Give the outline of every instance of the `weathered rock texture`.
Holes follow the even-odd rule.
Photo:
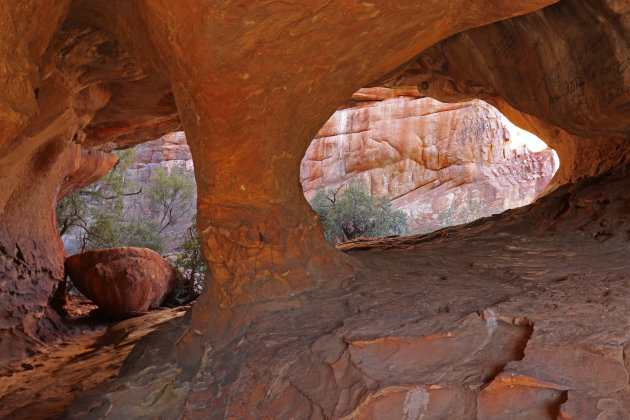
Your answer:
[[[129,376],[130,369],[151,367],[146,361],[155,344],[182,339],[186,327],[173,325],[134,349],[122,370],[123,378],[113,388],[80,396],[70,411],[76,418],[129,416],[139,417],[156,409],[167,417],[229,418],[458,419],[592,419],[599,418],[624,419],[630,415],[630,391],[627,354],[630,349],[630,335],[626,321],[630,303],[626,291],[630,286],[627,264],[630,199],[627,170],[576,185],[565,186],[531,206],[515,209],[474,223],[416,237],[359,240],[342,246],[357,264],[357,275],[343,290],[305,293],[296,298],[264,304],[250,305],[240,315],[246,324],[228,347],[208,349],[206,366],[189,382],[181,379],[185,367],[167,372],[173,380],[161,394],[147,394],[146,389],[164,389],[163,375]],[[186,403],[175,405],[181,392],[188,395]]]
[[[64,248],[57,232],[54,210],[57,200],[66,194],[97,179],[110,169],[115,160],[91,149],[109,150],[147,140],[181,127],[168,83],[162,78],[146,75],[110,33],[93,27],[64,27],[63,22],[68,17],[69,1],[61,2],[4,2],[0,8],[0,20],[3,34],[0,49],[0,58],[5,65],[0,73],[0,150],[0,257],[2,264],[0,277],[0,364],[37,350],[63,330],[59,318],[50,305],[64,275]]]
[[[516,124],[536,134],[558,153],[562,164],[551,188],[587,176],[601,174],[616,166],[621,166],[626,160],[626,141],[630,128],[627,109],[630,105],[630,94],[627,81],[630,72],[627,35],[629,6],[624,2],[613,0],[584,1],[580,0],[564,0],[557,4],[530,14],[460,33],[426,50],[415,59],[378,82],[389,86],[417,86],[421,93],[445,102],[482,99],[494,105]]]
[[[361,90],[353,95],[354,102],[337,111],[325,124],[309,147],[301,164],[300,180],[307,200],[312,199],[318,188],[335,189],[344,183],[361,182],[374,197],[386,195],[392,199],[393,208],[406,211],[411,233],[432,231],[446,224],[460,223],[531,203],[549,182],[556,171],[553,151],[532,152],[524,146],[516,146],[511,140],[512,135],[496,109],[481,101],[444,104],[429,98],[421,98],[418,90],[394,90],[379,88]]]
[[[76,393],[107,386],[113,382],[122,363],[138,340],[154,330],[159,326],[175,318],[183,316],[186,308],[179,308],[159,311],[122,321],[112,326],[86,326],[83,334],[74,336],[59,344],[47,347],[46,352],[11,364],[0,370],[0,419],[55,419],[61,416],[65,407],[72,401]]]
[[[275,417],[317,418],[352,415],[378,390],[407,391],[402,412],[438,409],[429,402],[450,399],[457,414],[468,415],[466,402],[475,397],[478,412],[507,417],[526,400],[519,413],[547,413],[586,418],[596,410],[603,416],[624,418],[627,405],[627,308],[619,292],[627,288],[627,173],[620,170],[628,154],[629,47],[630,5],[620,0],[541,0],[320,2],[238,2],[143,0],[14,1],[0,4],[0,86],[0,245],[9,265],[2,272],[3,339],[30,326],[46,327],[45,302],[62,270],[63,252],[51,221],[56,194],[76,141],[104,150],[154,138],[179,126],[175,107],[189,139],[198,183],[198,226],[213,279],[187,317],[147,337],[136,346],[120,372],[121,377],[106,390],[82,396],[67,412],[70,417],[202,418]],[[447,265],[437,242],[395,243],[397,250],[346,256],[327,244],[298,184],[299,162],[318,129],[354,91],[397,69],[404,85],[416,84],[404,74],[437,76],[419,83],[439,99],[486,98],[520,124],[530,126],[567,161],[556,180],[563,183],[599,173],[603,176],[564,187],[533,207],[463,228],[461,237],[439,234],[456,249]],[[430,369],[403,368],[411,349],[433,345],[441,353],[451,342],[454,356]],[[470,289],[468,298],[451,308],[447,295],[429,295],[429,285],[447,292],[442,276]],[[409,255],[426,271],[400,278],[381,270]],[[390,365],[373,345],[401,338],[410,342],[387,348],[398,363]],[[447,37],[464,31],[412,62],[436,66],[415,70],[400,66]],[[407,281],[414,290],[403,309],[391,305]],[[592,286],[565,293],[564,285],[581,279]],[[504,249],[505,258],[483,259],[488,249]],[[22,290],[37,292],[43,304],[31,312],[33,297]],[[496,352],[476,351],[491,343]],[[534,330],[523,351],[529,324]],[[477,396],[469,394],[489,383]],[[18,291],[7,295],[5,285]]]
[[[416,89],[371,88],[360,90],[324,124],[309,147],[301,164],[300,181],[307,200],[312,199],[318,188],[335,188],[348,181],[363,183],[374,197],[386,195],[393,199],[393,208],[404,210],[409,216],[410,234],[438,229],[448,220],[442,219],[453,205],[458,210],[452,222],[465,222],[466,217],[477,218],[531,203],[551,179],[556,170],[552,151],[531,152],[527,147],[513,145],[510,129],[502,123],[500,112],[482,101],[448,104],[422,97]],[[192,158],[183,132],[177,132],[135,147],[137,155],[129,171],[129,180],[145,186],[154,170],[160,167],[169,171],[183,168],[192,172]],[[182,235],[188,225],[188,219],[179,221],[162,234],[167,243],[166,252],[181,244]],[[152,218],[149,202],[133,196],[128,202],[127,212],[137,217]]]
[[[186,142],[186,137],[184,131],[178,131],[164,136],[159,139],[140,144],[135,147],[137,154],[129,170],[131,176],[130,181],[142,184],[148,183],[152,172],[158,168],[163,168],[169,171],[175,169],[184,169],[189,171],[193,171],[193,165],[192,156],[189,148]]]
[[[173,290],[176,284],[177,273],[171,264],[154,251],[145,248],[121,247],[115,248],[89,251],[71,256],[66,260],[65,265],[68,275],[72,281],[82,293],[93,301],[110,316],[114,318],[123,318],[146,311],[150,308],[159,308],[167,294]]]

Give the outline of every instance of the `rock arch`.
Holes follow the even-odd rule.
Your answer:
[[[313,135],[333,111],[356,90],[389,73],[380,83],[392,86],[416,84],[430,96],[457,101],[478,97],[493,103],[516,122],[536,132],[558,151],[565,168],[557,177],[557,184],[621,167],[627,156],[628,7],[613,0],[553,0],[456,2],[312,2],[106,1],[79,0],[54,2],[8,2],[2,5],[0,17],[7,35],[0,45],[0,58],[7,64],[0,74],[0,146],[5,152],[0,159],[0,232],[4,285],[0,298],[9,326],[2,330],[4,347],[15,336],[32,346],[51,330],[48,300],[61,276],[63,253],[52,222],[52,208],[65,182],[80,166],[81,148],[106,151],[158,137],[183,125],[190,143],[199,191],[198,226],[214,280],[187,318],[150,337],[133,352],[121,373],[128,381],[119,381],[111,392],[84,398],[71,414],[113,416],[128,410],[138,415],[175,417],[184,410],[190,416],[231,411],[247,415],[247,405],[253,401],[277,414],[288,407],[309,415],[337,413],[335,407],[317,406],[309,401],[328,390],[308,388],[295,372],[278,376],[279,381],[242,366],[256,348],[247,345],[249,324],[268,321],[275,310],[291,313],[285,332],[322,316],[315,311],[301,310],[301,299],[312,299],[345,289],[355,272],[354,263],[324,242],[316,220],[302,196],[298,183],[299,162]],[[209,369],[213,351],[230,348],[223,378],[214,378]],[[335,339],[302,337],[307,348],[315,342],[334,353]],[[301,367],[313,373],[327,369],[307,357]],[[230,392],[250,395],[250,400],[234,400],[228,408]],[[102,155],[92,174],[101,171],[112,161]],[[217,383],[236,384],[230,391],[217,390]],[[334,311],[346,312],[342,304],[333,306]],[[29,215],[23,210],[41,202]],[[273,407],[275,401],[285,401],[285,407]],[[29,26],[32,16],[42,25]],[[353,370],[349,362],[338,369]]]

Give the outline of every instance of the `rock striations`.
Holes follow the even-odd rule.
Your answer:
[[[312,199],[318,188],[334,189],[344,183],[357,182],[366,186],[368,192],[377,198],[385,194],[392,199],[394,208],[404,210],[408,215],[410,233],[426,232],[458,222],[463,222],[531,203],[549,182],[557,169],[553,150],[531,151],[517,139],[498,111],[482,101],[447,104],[421,97],[417,89],[370,88],[360,90],[324,124],[309,147],[301,164],[300,179],[306,200]],[[170,170],[180,168],[193,169],[192,157],[183,132],[176,132],[137,146],[137,156],[129,171],[131,180],[142,185],[147,183],[153,170],[160,167]],[[150,217],[147,203],[141,202],[130,210],[137,216]]]
[[[410,233],[425,232],[456,223],[460,223],[531,203],[549,182],[555,173],[554,151],[547,149],[535,153],[516,141],[497,110],[481,101],[446,104],[427,98],[421,98],[418,90],[393,90],[378,88],[361,90],[353,95],[354,101],[337,111],[325,124],[309,147],[301,165],[300,179],[306,198],[310,200],[319,188],[335,188],[344,183],[357,182],[365,185],[369,193],[376,197],[386,195],[392,199],[394,208],[404,210],[408,215]]]

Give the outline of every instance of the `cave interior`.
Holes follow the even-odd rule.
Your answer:
[[[411,2],[399,0],[265,2],[200,0],[7,0],[0,5],[0,235],[0,365],[33,356],[67,336],[68,328],[55,310],[63,278],[65,254],[53,213],[59,198],[102,177],[116,163],[111,153],[183,128],[192,153],[198,190],[197,227],[210,271],[204,291],[194,306],[130,345],[111,380],[76,389],[68,402],[52,411],[43,403],[5,399],[0,409],[7,418],[34,418],[42,413],[64,418],[483,419],[630,419],[630,335],[629,322],[630,179],[628,173],[630,118],[630,3],[620,0],[466,0]],[[324,240],[319,222],[304,198],[298,180],[301,159],[319,127],[360,87],[417,88],[421,94],[445,102],[488,101],[517,125],[537,135],[558,153],[561,168],[536,203],[468,224],[420,236],[361,240],[335,248]],[[46,382],[54,389],[54,374]]]

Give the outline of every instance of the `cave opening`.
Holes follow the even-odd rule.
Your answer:
[[[300,181],[305,197],[320,216],[329,241],[337,243],[360,237],[388,236],[394,234],[413,235],[427,233],[447,227],[466,223],[532,203],[547,186],[561,165],[557,153],[538,137],[514,125],[492,105],[480,100],[447,104],[424,96],[414,87],[392,89],[379,87],[360,89],[324,124],[307,150],[301,163]],[[375,200],[385,196],[393,211],[402,211],[407,222],[401,229],[391,220],[396,216],[374,207],[367,201],[353,198],[352,204],[337,204],[348,187],[361,189]],[[354,227],[354,237],[343,232],[350,230]],[[388,226],[380,230],[373,227],[380,224]],[[330,212],[335,206],[348,208]]]
[[[70,192],[59,200],[55,213],[58,229],[70,262],[88,258],[89,251],[122,249],[119,258],[124,258],[126,247],[145,248],[155,252],[176,270],[176,281],[161,292],[162,297],[159,302],[152,303],[150,308],[180,306],[192,303],[202,290],[207,267],[202,257],[199,238],[196,229],[196,199],[197,193],[193,162],[184,132],[178,131],[129,148],[113,151],[108,154],[115,162],[104,176],[92,184]],[[81,321],[80,317],[93,318],[100,316],[119,318],[128,295],[147,293],[143,289],[143,269],[134,275],[134,268],[129,268],[113,277],[109,275],[103,280],[111,283],[110,289],[94,285],[102,276],[85,273],[93,269],[89,265],[75,271],[67,264],[68,275],[66,293],[70,296],[61,302],[59,309],[72,322]],[[131,288],[124,280],[126,276],[132,279],[138,290]],[[144,263],[131,258],[126,264],[133,266]],[[106,296],[117,291],[119,302]],[[93,313],[95,304],[108,310]],[[111,264],[112,256],[107,256],[100,264]],[[125,309],[127,317],[132,309]]]

